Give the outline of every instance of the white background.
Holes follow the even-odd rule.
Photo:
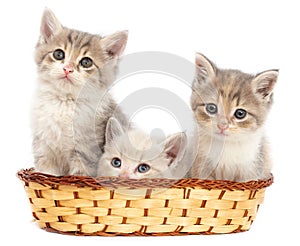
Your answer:
[[[299,34],[300,25],[299,4],[295,1],[199,1],[171,1],[167,0],[133,1],[100,0],[96,1],[58,1],[9,0],[0,2],[1,47],[0,67],[1,71],[0,104],[1,110],[0,145],[2,168],[0,202],[0,238],[1,244],[46,245],[119,244],[123,243],[135,245],[152,245],[156,243],[168,244],[251,245],[266,243],[271,244],[288,242],[294,245],[298,242],[297,232],[299,221],[299,189],[297,189],[299,174],[299,91],[300,87],[299,74],[300,41]],[[254,73],[273,68],[280,68],[280,76],[275,92],[275,103],[267,125],[267,130],[273,149],[275,184],[267,189],[265,202],[249,232],[230,235],[170,237],[119,237],[115,238],[93,237],[74,237],[48,233],[41,230],[33,223],[28,202],[21,184],[14,174],[20,169],[32,166],[31,139],[29,120],[29,111],[35,86],[36,70],[33,58],[34,47],[38,38],[41,15],[45,6],[51,8],[65,26],[94,33],[108,34],[118,30],[129,30],[129,39],[125,54],[143,51],[165,51],[181,56],[193,62],[195,50],[203,53],[220,66],[226,68],[237,68],[250,73]]]

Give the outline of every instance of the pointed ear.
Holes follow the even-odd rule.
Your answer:
[[[118,136],[122,135],[124,132],[124,131],[118,120],[112,117],[108,120],[106,128],[106,133],[105,137],[106,139],[106,143],[113,143],[114,139]]]
[[[163,151],[166,155],[168,160],[169,159],[170,160],[169,165],[171,165],[175,160],[176,159],[181,160],[185,152],[186,147],[187,143],[187,138],[185,133],[183,132],[179,132],[181,133],[177,133],[170,136],[163,142]]]
[[[273,92],[273,90],[279,74],[279,70],[269,70],[265,71],[256,75],[254,79],[252,81],[252,87],[255,94],[262,100],[268,102],[271,100]]]
[[[62,26],[51,10],[50,10],[46,8],[44,11],[42,18],[40,29],[41,34],[40,43],[46,43],[56,34],[61,31],[63,27]]]
[[[102,42],[102,46],[103,48],[110,58],[113,58],[121,56],[126,46],[128,37],[128,31],[121,31],[110,35],[103,38],[101,42]]]
[[[197,80],[201,83],[206,81],[207,79],[211,79],[215,77],[216,73],[216,68],[214,64],[207,58],[203,55],[199,53],[196,52],[196,54],[195,59]]]

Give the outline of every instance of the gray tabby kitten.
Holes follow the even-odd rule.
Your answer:
[[[108,119],[114,114],[122,124],[127,124],[127,119],[116,107],[116,103],[107,91],[115,78],[119,57],[125,48],[127,40],[127,31],[118,32],[108,36],[102,37],[63,27],[51,11],[46,9],[42,17],[40,38],[36,47],[35,58],[38,69],[38,85],[32,115],[33,139],[33,151],[36,170],[54,175],[84,175],[95,176],[97,172],[97,164],[102,154],[105,141],[105,130]]]
[[[198,154],[191,171],[192,177],[202,178],[231,180],[240,182],[252,180],[263,179],[270,177],[271,167],[267,140],[265,136],[264,127],[265,122],[273,101],[273,90],[277,80],[278,74],[278,70],[268,70],[255,75],[248,74],[237,70],[227,69],[219,69],[209,60],[201,54],[196,53],[196,76],[193,86],[193,90],[191,98],[191,105],[198,123],[199,130],[198,135]]]

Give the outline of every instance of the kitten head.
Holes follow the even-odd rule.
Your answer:
[[[196,53],[196,77],[193,86],[193,91],[191,99],[191,105],[198,123],[205,132],[210,135],[216,137],[230,139],[237,139],[240,137],[246,137],[249,133],[258,131],[264,123],[272,103],[273,89],[278,77],[278,70],[270,70],[254,75],[247,74],[237,70],[226,70],[217,68],[211,61],[201,54]]]
[[[80,89],[87,81],[96,86],[105,87],[113,81],[118,60],[126,45],[127,39],[127,31],[117,32],[106,37],[102,37],[63,27],[56,17],[50,10],[46,9],[42,18],[40,30],[40,37],[36,49],[35,59],[38,67],[38,70],[41,81],[46,83],[61,91],[71,92]]]
[[[141,130],[133,129],[126,131],[122,128],[116,119],[112,118],[108,121],[106,132],[106,143],[104,153],[100,159],[98,171],[98,176],[116,176],[126,178],[138,179],[143,178],[154,178],[173,177],[169,170],[173,167],[175,167],[177,162],[183,158],[187,142],[185,133],[176,133],[162,140],[159,136],[150,136]]]

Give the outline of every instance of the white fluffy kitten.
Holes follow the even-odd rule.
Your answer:
[[[144,132],[138,129],[130,129],[126,132],[116,119],[112,118],[108,122],[106,132],[106,143],[104,153],[100,159],[98,171],[98,176],[116,176],[126,178],[138,179],[143,178],[175,178],[174,169],[180,169],[179,163],[182,159],[186,150],[187,140],[185,133],[176,133],[164,139],[158,136],[150,136]]]

